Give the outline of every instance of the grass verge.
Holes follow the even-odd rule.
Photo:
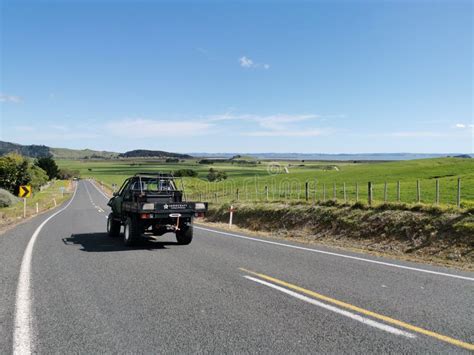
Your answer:
[[[49,183],[51,184],[41,191],[34,193],[31,198],[27,198],[26,215],[26,219],[60,205],[65,201],[69,199],[74,189],[72,182],[69,180],[56,180]],[[0,232],[24,220],[24,210],[23,199],[22,201],[10,207],[0,208]],[[62,192],[62,188],[64,188],[64,193]]]
[[[474,210],[461,210],[414,206],[412,208],[383,205],[372,208],[358,204],[348,205],[331,202],[323,205],[261,204],[235,204],[234,224],[239,228],[269,236],[311,243],[323,244],[409,260],[452,266],[467,270],[474,270]],[[229,204],[212,205],[205,221],[224,225],[229,219]]]

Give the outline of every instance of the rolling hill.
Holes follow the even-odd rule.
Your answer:
[[[121,158],[141,158],[145,157],[154,158],[173,158],[186,159],[190,159],[193,157],[191,156],[186,154],[174,153],[164,151],[150,150],[134,150],[119,154],[120,159]]]
[[[13,152],[29,157],[34,158],[45,157],[50,156],[57,159],[105,159],[128,158],[170,158],[189,159],[193,157],[189,155],[169,152],[156,150],[134,150],[123,153],[85,149],[54,148],[43,145],[23,145],[15,143],[0,141],[0,155],[4,155]]]

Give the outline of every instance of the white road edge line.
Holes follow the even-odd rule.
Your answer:
[[[287,289],[269,282],[265,281],[249,276],[242,276],[247,279],[275,289],[298,299],[317,306],[336,313],[347,317],[362,323],[369,326],[388,332],[392,334],[400,336],[404,336],[408,338],[416,338],[416,335],[370,319],[348,311],[324,303],[296,292]]]
[[[13,350],[13,354],[28,354],[32,353],[32,337],[31,330],[32,326],[31,305],[31,296],[30,281],[31,264],[33,248],[36,240],[40,232],[46,223],[59,214],[68,208],[74,199],[78,188],[78,183],[76,185],[73,196],[66,206],[65,206],[50,216],[38,226],[30,239],[24,252],[21,264],[16,294],[14,319]]]
[[[367,259],[360,257],[353,256],[310,248],[287,244],[266,240],[259,239],[240,235],[226,232],[217,231],[212,229],[201,227],[195,225],[194,228],[201,230],[234,237],[269,244],[291,248],[301,250],[324,254],[334,256],[356,260],[371,263],[392,267],[425,273],[433,274],[443,276],[465,280],[474,281],[474,278],[470,277],[446,273],[429,270],[385,262]]]
[[[94,184],[96,183],[91,182],[93,181],[88,180],[90,184],[94,186],[95,187],[97,191],[99,191],[106,200],[108,200],[111,198],[109,197]]]

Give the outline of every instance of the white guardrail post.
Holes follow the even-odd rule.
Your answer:
[[[231,205],[229,211],[230,212],[229,217],[229,228],[232,228],[233,218],[234,209],[233,205]]]

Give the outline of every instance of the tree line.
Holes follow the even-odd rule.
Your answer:
[[[68,170],[60,169],[59,168],[53,158],[49,157],[36,158],[34,161],[16,153],[10,153],[0,157],[0,188],[7,190],[16,195],[18,194],[20,186],[25,185],[31,185],[34,191],[39,190],[41,186],[45,184],[50,180],[57,178],[64,179],[70,178],[76,173]]]

